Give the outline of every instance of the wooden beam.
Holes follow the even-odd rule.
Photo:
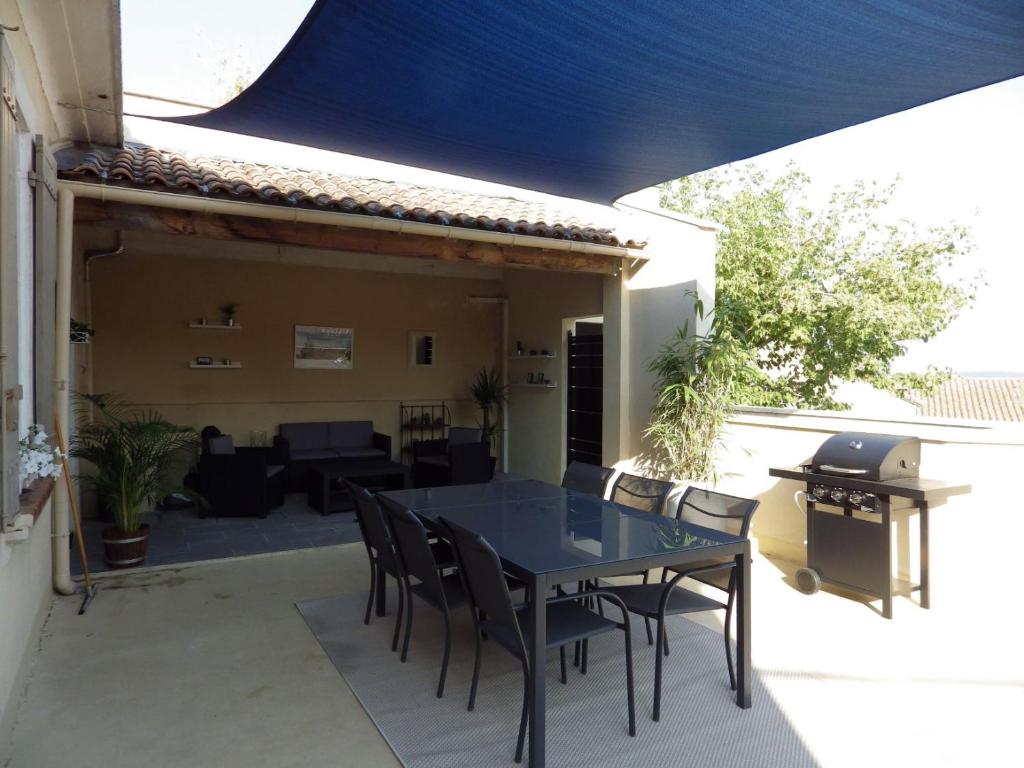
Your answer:
[[[356,252],[501,267],[615,275],[620,269],[620,259],[613,256],[518,246],[514,247],[475,241],[349,228],[323,224],[298,223],[231,215],[209,214],[177,209],[101,201],[89,198],[77,198],[75,205],[75,223],[134,231],[190,236],[240,242],[267,243],[330,250]]]

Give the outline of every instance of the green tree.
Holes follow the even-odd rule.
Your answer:
[[[911,375],[892,373],[892,363],[905,352],[904,342],[934,338],[973,300],[978,278],[960,281],[945,280],[946,270],[972,249],[967,229],[954,225],[922,231],[907,220],[887,221],[886,210],[897,185],[857,183],[848,189],[836,188],[821,210],[810,210],[804,203],[810,178],[792,165],[780,177],[772,177],[752,164],[693,175],[661,186],[662,206],[713,220],[726,227],[718,236],[716,298],[729,304],[728,320],[755,353],[756,363],[766,375],[756,392],[747,392],[749,403],[816,408],[844,408],[832,396],[841,381],[864,381],[893,392],[932,391],[950,372],[934,369]]]

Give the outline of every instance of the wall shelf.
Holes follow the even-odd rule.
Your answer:
[[[241,330],[241,324],[237,323],[230,325],[223,322],[218,322],[216,321],[204,323],[192,321],[188,323],[188,328],[201,329],[234,330]]]
[[[240,362],[222,363],[200,364],[193,361],[189,363],[189,368],[196,369],[239,369],[243,366]]]
[[[514,360],[518,360],[555,359],[558,355],[551,353],[547,354],[543,354],[531,355],[527,354],[519,355],[509,355],[507,359]]]
[[[528,388],[549,389],[553,389],[557,388],[557,382],[552,382],[550,383],[541,384],[529,383],[513,383],[511,386],[518,388]]]

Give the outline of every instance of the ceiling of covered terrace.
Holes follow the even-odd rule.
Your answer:
[[[794,0],[782,4],[771,0],[523,0],[513,3],[401,0],[383,3],[318,0],[287,46],[257,81],[229,103],[208,113],[170,119],[182,123],[302,144],[602,203],[656,183],[748,157],[1024,73],[1024,4],[1017,0]]]

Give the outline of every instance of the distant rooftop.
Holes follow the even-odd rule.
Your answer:
[[[984,378],[955,377],[944,383],[933,396],[919,398],[918,415],[958,419],[1015,422],[1024,422],[1024,377],[1017,373],[1015,378],[994,374]]]

